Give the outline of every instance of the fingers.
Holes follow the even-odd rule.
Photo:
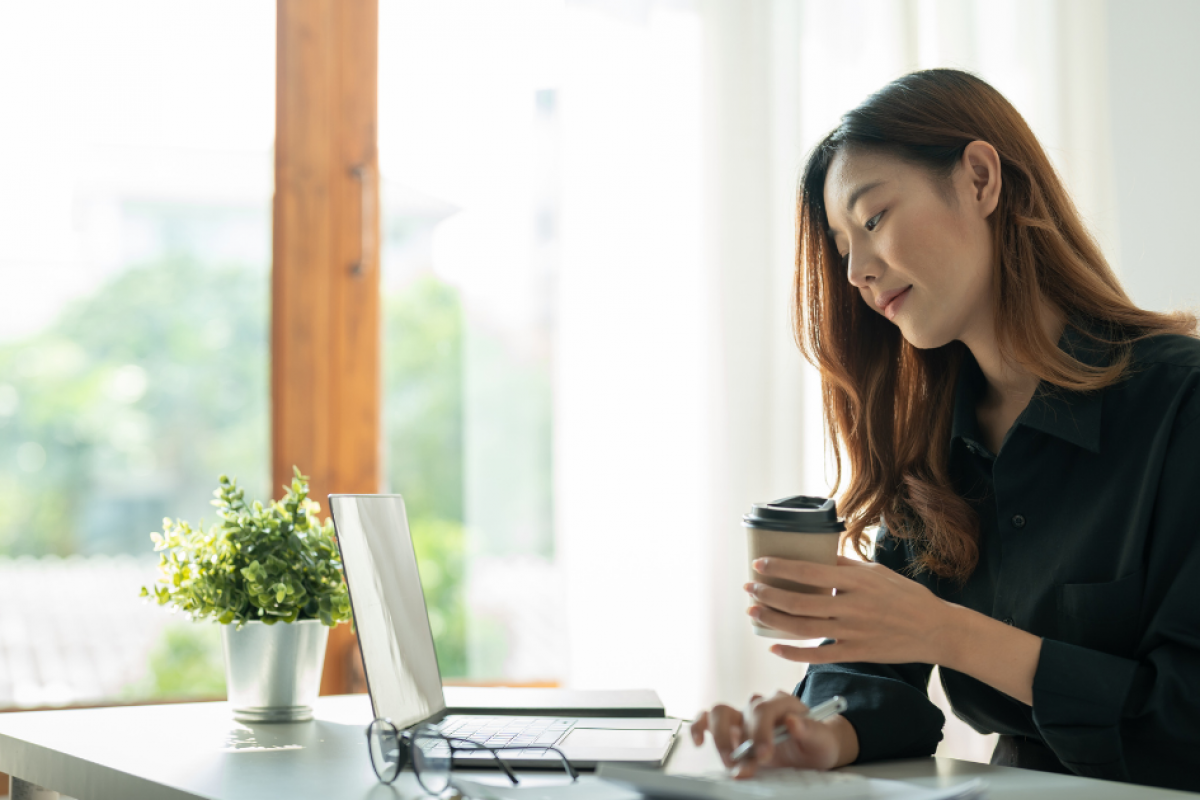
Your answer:
[[[787,660],[801,663],[814,664],[843,663],[868,660],[864,653],[847,650],[846,646],[837,644],[809,647],[797,647],[788,645],[776,644],[768,648],[771,653]]]
[[[808,707],[794,695],[780,691],[767,698],[755,695],[742,712],[725,705],[716,705],[711,710],[699,712],[690,729],[694,743],[700,745],[709,732],[725,767],[738,779],[751,778],[762,766],[828,769],[838,764],[838,740],[827,725],[807,719]],[[753,743],[754,755],[734,763],[731,752],[748,739]],[[789,735],[777,745],[775,741],[776,729],[782,726]],[[812,648],[811,652],[836,649],[832,647]],[[788,648],[799,651],[805,648]]]
[[[803,639],[828,638],[838,639],[845,626],[838,620],[794,616],[761,606],[754,606],[748,610],[747,614],[763,625],[791,634]]]
[[[797,740],[803,738],[808,724],[805,719],[794,713],[788,713],[785,717],[784,724],[787,728],[790,735]]]
[[[802,593],[774,587],[764,583],[747,583],[743,587],[751,597],[761,604],[794,616],[821,618],[834,618],[836,609],[841,609],[845,604],[846,597],[836,598],[832,595]]]
[[[783,692],[778,692],[770,698],[752,701],[745,716],[747,737],[754,741],[754,757],[758,765],[770,764],[775,757],[775,748],[774,739],[776,727],[782,724],[787,714],[794,714],[801,718],[807,714],[807,706],[794,696]],[[746,770],[739,770],[739,777],[747,777]]]
[[[727,768],[733,765],[731,754],[733,750],[744,741],[744,723],[742,713],[724,704],[715,706],[711,711],[702,713],[705,730],[711,733],[714,744],[724,764]],[[700,720],[693,724],[693,741],[700,745],[703,741],[703,730],[697,741],[695,729]]]
[[[775,764],[779,765],[802,766],[806,768],[819,768],[812,759],[815,740],[821,739],[821,724],[810,722],[794,712],[789,712],[783,717],[782,724],[786,729],[790,738],[776,745]]]
[[[707,712],[701,712],[693,726],[693,734],[699,730],[701,740],[705,731],[711,732],[722,761],[736,779],[752,778],[763,766],[815,769],[830,769],[838,764],[839,752],[838,738],[827,724],[807,720],[808,708],[799,698],[781,691],[768,698],[755,695],[742,713],[722,704]],[[732,749],[747,739],[754,743],[754,756],[734,763],[731,757]],[[776,729],[781,727],[787,731],[788,736],[777,745],[775,741]]]
[[[751,565],[759,574],[781,578],[803,584],[842,591],[851,590],[861,587],[863,578],[863,571],[856,569],[846,569],[842,566],[832,566],[805,561],[785,559],[776,557],[757,558]]]

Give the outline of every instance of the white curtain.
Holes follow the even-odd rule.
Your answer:
[[[972,70],[1001,90],[1024,114],[1056,163],[1106,251],[1117,252],[1107,100],[1104,5],[1079,0],[907,0],[707,0],[698,4],[626,3],[634,17],[598,14],[593,23],[613,26],[612,52],[589,54],[610,66],[615,52],[622,66],[574,76],[564,90],[564,140],[577,143],[564,157],[562,253],[555,383],[556,541],[566,588],[570,685],[646,686],[658,689],[670,712],[686,716],[717,701],[743,703],[750,693],[792,688],[804,669],[767,654],[768,642],[749,633],[741,585],[748,573],[739,519],[751,503],[794,493],[821,494],[829,489],[815,376],[795,350],[789,310],[796,185],[805,154],[842,114],[892,78],[919,67],[952,66]],[[592,202],[616,186],[624,200],[618,205]]]

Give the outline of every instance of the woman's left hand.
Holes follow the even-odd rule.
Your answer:
[[[776,588],[757,581],[744,586],[754,604],[747,612],[762,624],[806,639],[829,638],[836,642],[822,647],[800,647],[778,644],[771,647],[773,653],[789,660],[810,663],[864,662],[881,663],[942,663],[956,639],[953,606],[935,596],[928,588],[881,565],[839,556],[837,566],[771,557],[756,560],[753,565],[760,574],[827,589],[836,589],[836,594],[808,594]]]

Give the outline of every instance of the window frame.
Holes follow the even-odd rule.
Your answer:
[[[381,487],[381,416],[378,119],[378,0],[277,0],[276,120],[271,321],[271,461],[274,486],[290,484],[294,464],[311,477],[311,493],[327,514],[328,493],[376,493]],[[331,630],[320,693],[339,694],[365,690],[357,644],[347,624]]]

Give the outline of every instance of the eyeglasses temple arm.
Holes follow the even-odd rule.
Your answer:
[[[494,749],[488,748],[491,753],[514,786],[519,785],[519,780],[500,756],[498,752]]]
[[[443,737],[450,745],[452,751],[456,749],[460,750],[477,749],[485,750],[490,753],[497,762],[502,770],[514,786],[519,784],[519,780],[500,756],[496,749],[485,746],[467,739],[456,737]]]
[[[572,781],[577,781],[579,777],[579,773],[577,771],[563,752],[557,748],[549,748],[561,759],[565,768],[572,779]]]

